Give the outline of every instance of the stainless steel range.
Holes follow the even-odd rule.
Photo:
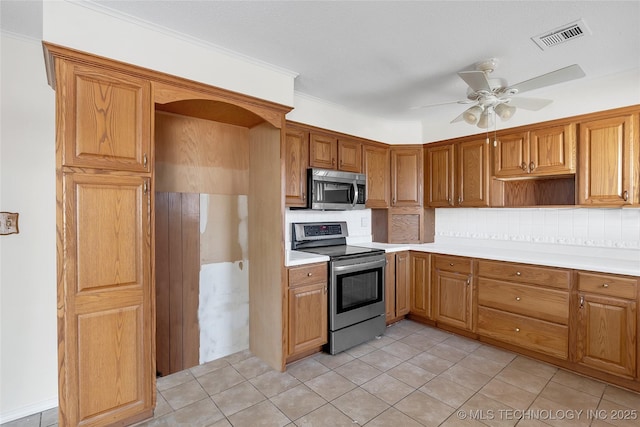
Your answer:
[[[385,317],[384,283],[386,258],[383,250],[349,245],[346,244],[347,230],[347,222],[331,222],[327,223],[292,223],[292,249],[329,256],[328,271],[329,278],[328,331],[329,341],[326,349],[331,354],[338,353],[382,334],[386,328]]]

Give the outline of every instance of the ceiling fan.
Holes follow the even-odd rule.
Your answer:
[[[484,129],[489,128],[495,124],[495,115],[506,121],[513,116],[517,108],[535,111],[539,110],[550,104],[552,100],[536,98],[529,98],[515,97],[516,94],[580,78],[586,75],[579,65],[574,64],[530,79],[508,87],[506,80],[499,78],[490,78],[489,76],[494,70],[497,64],[497,60],[493,58],[476,63],[476,71],[462,71],[457,74],[468,84],[467,93],[467,99],[457,102],[463,104],[475,103],[469,108],[450,122],[452,123],[463,121]]]

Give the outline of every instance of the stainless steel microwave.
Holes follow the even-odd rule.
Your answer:
[[[366,176],[363,174],[314,168],[309,168],[307,172],[307,184],[308,204],[307,208],[317,210],[343,210],[364,209],[366,198]]]

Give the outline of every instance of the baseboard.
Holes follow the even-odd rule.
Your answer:
[[[20,408],[0,413],[0,424],[2,424],[22,418],[38,414],[47,410],[54,408],[58,406],[58,397],[49,399],[31,404]]]

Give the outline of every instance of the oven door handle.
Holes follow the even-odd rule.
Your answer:
[[[333,272],[341,272],[358,271],[376,268],[380,267],[384,267],[386,263],[386,259],[380,260],[343,266],[333,266],[332,269]]]

